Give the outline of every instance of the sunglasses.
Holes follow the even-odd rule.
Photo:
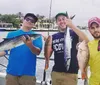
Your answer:
[[[35,23],[35,20],[33,19],[27,18],[24,20],[29,21],[32,23]]]
[[[98,46],[97,50],[100,51],[100,41],[98,41]]]

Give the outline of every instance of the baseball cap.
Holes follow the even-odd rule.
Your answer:
[[[62,13],[58,13],[55,17],[56,20],[58,16],[62,15],[68,17],[68,13],[66,12],[67,13],[60,12]]]
[[[37,16],[36,16],[32,13],[28,13],[24,16],[24,20],[25,19],[29,16],[33,18],[35,21],[36,23],[38,19]]]
[[[96,24],[100,25],[100,18],[96,17],[91,18],[88,22],[88,28],[90,28],[93,22],[94,23],[98,23]]]

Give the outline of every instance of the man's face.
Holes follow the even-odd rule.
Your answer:
[[[35,23],[35,20],[31,17],[27,16],[29,17],[27,17],[23,20],[23,24],[25,28],[26,27],[30,29],[34,27]]]
[[[100,39],[100,25],[98,25],[98,24],[94,22],[95,23],[92,23],[89,29],[90,32],[95,39]]]
[[[61,30],[65,30],[66,28],[66,21],[67,17],[62,15],[60,15],[58,16],[56,21],[58,26]]]

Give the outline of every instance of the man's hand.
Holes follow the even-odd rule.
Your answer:
[[[67,27],[72,28],[73,28],[74,24],[73,24],[71,19],[66,19],[66,23]]]
[[[46,61],[45,59],[45,69],[46,71],[49,67],[49,61]]]
[[[37,55],[41,54],[40,53],[40,49],[37,47],[33,45],[31,38],[27,35],[28,36],[22,36],[22,39],[25,44],[30,48],[31,52]]]
[[[32,41],[30,37],[27,35],[25,36],[27,37],[23,36],[22,35],[22,39],[24,43],[28,46],[30,46],[30,43],[32,46]]]

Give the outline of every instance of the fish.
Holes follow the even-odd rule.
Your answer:
[[[28,35],[31,39],[32,40],[34,40],[40,37],[42,35],[40,34],[24,34],[10,38],[4,38],[0,43],[0,51],[10,50],[15,47],[17,47],[25,43],[23,41],[22,39],[22,35],[23,36],[27,39],[26,40],[28,39]]]
[[[65,64],[64,62],[66,69],[66,71],[68,71],[70,67],[71,57],[71,52],[72,44],[72,40],[70,34],[70,28],[68,26],[66,30],[65,29],[64,40],[64,58]],[[72,15],[74,16],[70,16],[70,18],[71,20],[75,18],[74,17],[77,15]],[[67,11],[66,10],[66,15],[68,15]]]
[[[74,16],[70,16],[71,21],[76,15],[72,15]]]
[[[64,57],[65,63],[66,71],[68,71],[70,67],[71,57],[71,53],[72,43],[72,39],[70,35],[70,28],[68,26],[66,30],[65,29],[64,40]],[[70,17],[71,21],[75,16],[75,15],[71,16]],[[66,13],[67,15],[67,12]]]
[[[72,40],[70,34],[70,28],[68,26],[65,32],[64,39],[64,57],[65,63],[66,71],[68,71],[70,67],[71,57],[71,52],[72,44]]]
[[[79,68],[81,72],[82,81],[84,79],[87,79],[87,70],[89,59],[89,51],[88,47],[87,42],[83,40],[84,41],[80,42],[77,49],[78,49],[77,57]]]

